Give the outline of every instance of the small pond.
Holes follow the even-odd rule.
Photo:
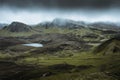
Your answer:
[[[27,44],[21,44],[25,46],[36,47],[43,47],[43,44],[37,43],[31,43]]]

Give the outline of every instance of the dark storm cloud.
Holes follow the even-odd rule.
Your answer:
[[[47,21],[51,21],[56,18],[63,18],[75,20],[79,21],[94,22],[104,21],[104,22],[108,21],[109,22],[120,22],[120,4],[120,0],[0,0],[0,23],[10,23],[14,21],[24,22],[25,23],[32,24],[36,24],[40,22]]]
[[[120,0],[0,0],[0,5],[3,6],[7,6],[5,5],[10,6],[11,6],[19,8],[23,8],[34,7],[42,8],[40,7],[45,8],[56,8],[65,9],[69,9],[84,8],[88,8],[103,9],[113,7],[120,7]]]

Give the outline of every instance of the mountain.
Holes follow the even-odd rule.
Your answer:
[[[7,24],[4,24],[0,23],[0,29],[1,29],[5,26],[7,26]]]
[[[120,36],[118,36],[116,37],[106,41],[97,47],[94,51],[94,53],[100,53],[104,55],[111,54],[120,54]]]
[[[68,28],[82,28],[86,27],[90,28],[97,29],[104,31],[109,30],[116,31],[120,31],[120,25],[116,24],[118,23],[106,22],[100,22],[88,23],[81,21],[76,21],[68,19],[55,18],[54,20],[50,22],[51,21],[45,22],[43,22],[37,25],[37,26],[42,27],[48,28],[51,27]]]
[[[88,25],[88,26],[92,28],[96,28],[102,30],[112,30],[116,31],[120,30],[120,25],[117,25],[117,23],[115,24],[116,23],[104,22],[94,22],[96,23],[92,23]]]
[[[28,32],[32,30],[33,29],[29,26],[23,23],[19,22],[13,22],[9,25],[4,27],[4,28],[2,29],[7,30],[11,32]]]
[[[39,26],[48,28],[49,27],[54,27],[67,28],[82,28],[86,25],[85,24],[84,22],[75,21],[67,19],[63,19],[57,18],[55,19],[51,22],[44,22],[39,24]]]
[[[63,27],[73,28],[77,28],[84,27],[85,23],[84,25],[84,22],[80,22],[67,19],[63,19],[58,18],[54,19],[52,23],[54,26]]]

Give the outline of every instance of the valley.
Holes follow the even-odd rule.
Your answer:
[[[51,22],[46,22],[38,24],[33,26],[18,22],[14,22],[0,29],[0,80],[119,80],[120,78],[120,28],[118,25],[106,23],[94,23],[88,24],[83,22],[79,22],[71,20],[61,19],[56,19]]]

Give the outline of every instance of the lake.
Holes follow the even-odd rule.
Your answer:
[[[31,43],[27,44],[21,44],[25,46],[37,47],[43,47],[43,44],[37,43]]]

